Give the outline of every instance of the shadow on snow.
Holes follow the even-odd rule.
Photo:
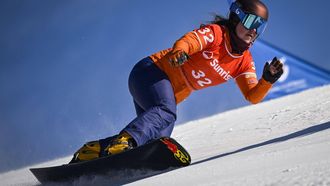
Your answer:
[[[325,123],[313,126],[284,136],[276,138],[260,143],[252,145],[230,152],[218,155],[208,158],[192,163],[191,165],[195,165],[209,161],[219,158],[242,152],[257,148],[268,145],[272,144],[286,141],[294,138],[303,137],[309,135],[326,130],[330,128],[330,122],[326,122],[328,123]]]

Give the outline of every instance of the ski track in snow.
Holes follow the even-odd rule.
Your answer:
[[[179,169],[160,174],[140,171],[146,178],[129,183],[134,185],[236,185],[330,185],[330,86],[328,85],[266,102],[222,113],[206,118],[190,122],[176,127],[172,136],[188,150],[192,157],[192,165]],[[38,181],[32,175],[27,168],[16,170],[0,174],[1,185],[37,185]],[[95,176],[91,178],[81,177],[70,185],[106,185],[113,184],[118,186],[121,182],[109,182],[106,176]],[[69,161],[71,157],[60,158],[60,159],[31,166],[36,167],[50,166],[63,164]],[[134,181],[134,176],[130,175]],[[60,185],[69,185],[64,183]]]

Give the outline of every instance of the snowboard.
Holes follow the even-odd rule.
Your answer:
[[[163,137],[146,144],[130,150],[117,154],[88,161],[66,164],[58,166],[39,168],[31,168],[30,170],[41,183],[72,181],[82,176],[103,175],[109,179],[120,176],[125,177],[127,173],[132,174],[135,172],[140,173],[144,171],[149,173],[154,171],[158,172],[171,170],[177,168],[187,166],[191,163],[191,158],[188,152],[175,140],[169,137]]]

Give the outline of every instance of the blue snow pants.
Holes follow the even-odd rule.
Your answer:
[[[159,138],[163,136],[170,136],[172,132],[176,118],[177,107],[172,85],[167,75],[155,65],[151,58],[147,57],[138,62],[133,68],[129,77],[129,90],[133,98],[137,117],[126,126],[123,130],[131,135],[135,140],[138,146],[142,145],[150,140]]]

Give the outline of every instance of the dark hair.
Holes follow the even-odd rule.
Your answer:
[[[223,16],[222,15],[214,14],[214,18],[213,21],[211,21],[212,24],[216,24],[220,25],[227,26],[227,25],[229,21],[229,19],[227,19]]]
[[[221,15],[213,13],[213,20],[208,22],[205,24],[201,24],[200,27],[202,27],[206,25],[207,24],[216,24],[220,26],[224,26],[228,28],[230,30],[234,29],[237,23],[239,22],[238,17],[237,18],[234,14],[230,13],[229,16],[229,18],[228,19]]]
[[[214,17],[213,21],[210,21],[209,24],[218,24],[218,25],[227,27],[230,30],[234,30],[236,26],[240,21],[238,16],[235,13],[231,12],[230,11],[229,16],[227,20],[225,17],[218,14],[213,14],[213,18]],[[245,11],[254,13],[258,8],[258,6],[262,6],[266,10],[266,14],[264,15],[264,19],[268,20],[268,10],[266,5],[259,0],[236,0],[235,3],[236,3]],[[200,25],[203,26],[205,26],[205,24]],[[263,15],[258,15],[261,16]]]
[[[203,27],[207,25],[208,24],[218,24],[220,27],[221,25],[225,26],[227,25],[229,20],[225,18],[221,15],[220,15],[213,13],[212,16],[213,16],[213,20],[212,21],[208,21],[205,23],[203,23],[199,26],[202,27]]]

